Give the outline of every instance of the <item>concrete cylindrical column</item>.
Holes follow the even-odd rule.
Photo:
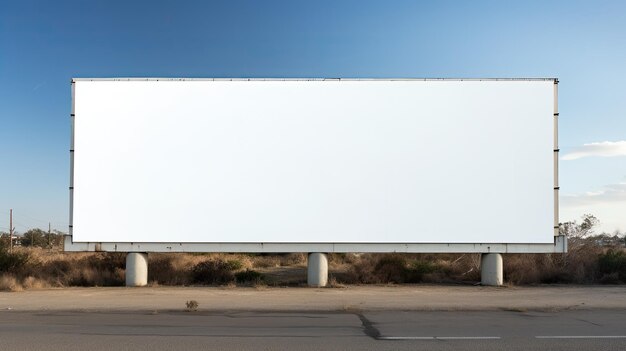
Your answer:
[[[503,283],[503,263],[502,254],[498,253],[486,253],[481,255],[481,284],[491,286],[501,286]]]
[[[147,285],[148,281],[148,253],[140,253],[132,252],[127,254],[126,261],[126,267],[125,276],[126,286],[133,287],[139,286],[143,286]]]
[[[323,287],[327,285],[328,279],[328,259],[327,254],[323,253],[308,253],[308,267],[307,282],[309,286],[316,287]]]

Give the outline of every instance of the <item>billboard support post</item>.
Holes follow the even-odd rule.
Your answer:
[[[309,286],[314,287],[323,287],[327,285],[328,279],[328,258],[326,253],[309,253],[307,263],[307,282]]]
[[[489,286],[501,286],[503,283],[503,263],[502,254],[498,253],[485,253],[481,255],[481,284]]]
[[[148,254],[146,253],[131,252],[127,254],[126,261],[126,273],[125,280],[126,286],[135,287],[142,286],[146,286],[148,282]]]

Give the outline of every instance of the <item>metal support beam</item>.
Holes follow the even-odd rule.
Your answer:
[[[75,252],[88,251],[117,252],[230,252],[253,253],[293,253],[300,252],[304,253],[313,252],[340,253],[362,252],[385,253],[560,253],[567,252],[567,239],[563,236],[556,236],[553,243],[452,243],[448,244],[444,243],[174,243],[138,243],[124,242],[120,243],[110,242],[72,242],[72,236],[65,236],[65,251]]]

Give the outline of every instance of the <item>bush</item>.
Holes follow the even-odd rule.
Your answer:
[[[205,261],[199,263],[192,268],[192,279],[194,283],[207,284],[223,284],[235,281],[235,276],[233,272],[236,268],[241,268],[241,263],[237,261],[226,261],[219,259],[213,259]]]
[[[186,307],[186,311],[190,312],[197,311],[199,304],[196,300],[189,300],[185,302]]]
[[[150,282],[154,282],[161,285],[185,285],[189,283],[189,271],[175,268],[173,260],[177,257],[172,254],[151,254],[149,257],[149,266],[148,273]]]
[[[236,281],[239,283],[260,283],[264,278],[262,274],[256,271],[248,269],[244,270],[246,271],[242,271],[235,274]]]
[[[149,256],[149,280],[160,285],[245,284],[253,285],[266,282],[279,285],[305,281],[306,254],[215,254],[156,253]],[[118,286],[124,284],[125,253],[66,253],[34,247],[16,247],[11,255],[0,248],[0,290],[16,290],[45,287],[84,286]],[[364,253],[360,254],[330,254],[330,274],[336,281],[330,285],[340,286],[344,284],[429,283],[474,283],[480,281],[480,254],[463,254]],[[505,282],[517,285],[563,283],[590,284],[626,284],[626,251],[620,243],[615,244],[595,237],[570,237],[569,242],[569,252],[565,254],[507,254],[504,259]]]
[[[379,259],[374,268],[374,276],[381,282],[405,283],[405,282],[409,272],[407,268],[407,261],[405,256],[397,255],[385,255]]]
[[[507,254],[504,259],[505,282],[518,285],[527,284],[568,284],[572,283],[579,284],[590,284],[602,282],[602,275],[598,266],[599,257],[607,251],[606,247],[597,243],[597,237],[582,238],[578,237],[570,237],[568,241],[568,252],[561,254]]]
[[[4,250],[0,250],[0,272],[7,272],[11,273],[21,269],[25,267],[28,262],[30,257],[27,252],[16,252],[10,253]]]
[[[605,253],[600,255],[598,259],[598,270],[603,275],[601,279],[602,283],[620,283],[626,282],[626,255],[624,251],[610,250]]]
[[[240,261],[242,260],[235,259],[234,260],[230,260],[226,261],[226,263],[229,269],[233,271],[239,270],[242,269],[243,265],[244,264]]]
[[[9,236],[7,233],[1,232],[0,233],[0,252],[7,250],[9,247]]]
[[[43,248],[48,247],[48,240],[49,238],[47,233],[41,229],[35,228],[37,229],[31,229],[24,233],[21,239],[21,245],[25,247],[41,247]]]
[[[410,266],[408,273],[407,282],[418,283],[416,282],[421,282],[424,280],[424,276],[428,274],[433,273],[439,268],[433,262],[427,261],[414,261]]]
[[[418,255],[394,254],[368,254],[363,256],[351,265],[350,269],[343,281],[350,283],[373,283],[377,284],[384,283],[418,283],[427,280],[433,280],[431,274],[437,272],[442,276],[450,273],[449,269],[444,270],[441,265],[422,258]]]
[[[114,271],[117,269],[125,269],[126,255],[125,253],[98,253],[93,256],[83,258],[83,264],[94,269],[98,271]]]

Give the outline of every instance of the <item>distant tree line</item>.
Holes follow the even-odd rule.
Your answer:
[[[58,230],[54,230],[49,233],[46,231],[39,228],[34,228],[22,233],[13,233],[14,246],[31,247],[38,247],[50,249],[57,248],[61,248],[63,244],[65,233]],[[7,249],[9,246],[10,235],[6,232],[0,232],[0,250]]]
[[[596,233],[595,229],[601,223],[593,214],[586,214],[582,216],[582,220],[579,224],[577,221],[572,221],[559,223],[559,235],[565,235],[570,241],[580,239],[587,239],[591,238],[596,239],[596,243],[600,244],[603,242],[625,243],[626,237],[626,233],[620,232],[617,230],[612,233],[608,233],[604,232],[600,233]]]
[[[574,221],[564,222],[559,224],[559,233],[568,237],[570,248],[575,245],[584,240],[587,244],[591,243],[600,246],[606,246],[625,245],[626,233],[616,231],[613,233],[596,233],[595,228],[599,225],[599,220],[594,216],[590,214],[585,214],[582,218],[581,222]],[[58,230],[53,230],[49,233],[42,229],[38,228],[34,228],[22,233],[13,233],[14,242],[19,246],[26,247],[57,248],[61,248],[63,244],[65,233]],[[0,232],[0,250],[8,248],[9,244],[9,233],[5,232]]]

